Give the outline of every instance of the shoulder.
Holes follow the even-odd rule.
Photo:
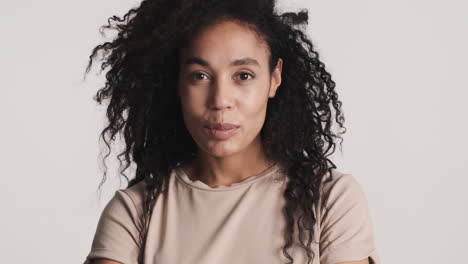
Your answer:
[[[146,184],[143,180],[134,185],[125,189],[121,189],[117,191],[116,192],[116,196],[118,196],[125,197],[125,201],[128,205],[133,207],[138,213],[138,215],[142,215],[143,213],[143,205],[145,197],[146,188]]]
[[[144,195],[146,191],[146,183],[143,181],[141,181],[132,186],[124,189],[120,189],[119,192],[121,192],[128,196],[135,204],[136,205],[137,205],[141,204],[144,200]]]
[[[378,257],[376,251],[374,242],[373,225],[368,208],[368,202],[364,191],[361,185],[353,174],[342,172],[334,169],[331,174],[327,174],[322,181],[321,189],[322,193],[319,213],[318,214],[318,222],[320,229],[320,242],[321,262],[330,263],[338,263],[348,261],[351,259],[363,259],[369,256],[376,264]]]
[[[325,205],[331,205],[332,202],[338,200],[344,200],[341,202],[349,202],[358,201],[363,202],[364,199],[367,203],[364,191],[361,185],[358,180],[354,175],[350,173],[346,173],[336,169],[332,169],[330,174],[329,171],[323,178],[321,184],[320,190],[322,199]]]
[[[135,185],[125,189],[120,189],[116,190],[114,194],[108,202],[101,213],[100,222],[107,225],[109,222],[108,220],[126,222],[133,223],[138,225],[143,214],[143,205],[144,199],[145,183],[141,182]]]
[[[321,232],[330,234],[330,237],[321,237],[330,240],[333,235],[346,235],[352,235],[348,233],[359,227],[369,230],[367,235],[372,236],[371,226],[372,225],[369,213],[368,203],[366,195],[361,185],[353,174],[349,173],[344,173],[334,169],[331,174],[327,174],[322,181],[321,190],[321,195],[318,205],[318,216],[320,223]]]
[[[143,184],[138,184],[129,188],[116,190],[114,194],[105,207],[102,212],[98,222],[92,244],[92,248],[87,257],[87,263],[95,259],[110,259],[115,260],[121,263],[137,263],[138,254],[141,246],[140,233],[142,226],[141,218],[142,214],[141,205],[141,196],[140,191]]]

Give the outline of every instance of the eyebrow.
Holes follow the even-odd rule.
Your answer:
[[[230,65],[233,66],[253,65],[260,66],[260,65],[257,60],[254,59],[249,57],[244,57],[246,58],[237,59],[231,62]],[[209,63],[201,58],[197,57],[190,57],[185,60],[185,65],[198,64],[206,67],[210,67]]]

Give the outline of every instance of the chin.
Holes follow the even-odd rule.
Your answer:
[[[222,158],[231,156],[239,152],[240,151],[238,147],[231,146],[233,145],[228,143],[230,142],[218,142],[214,143],[208,142],[204,147],[202,147],[203,151],[210,155],[211,156],[218,158]]]

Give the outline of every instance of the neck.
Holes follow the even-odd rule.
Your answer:
[[[240,153],[226,157],[219,158],[207,155],[206,153],[199,150],[194,159],[190,163],[183,167],[183,169],[192,181],[199,180],[212,187],[223,185],[225,186],[240,182],[250,177],[258,174],[271,167],[275,162],[267,160],[267,159],[263,151],[258,151],[251,153]]]

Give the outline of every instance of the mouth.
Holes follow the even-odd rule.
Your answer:
[[[219,140],[225,140],[233,136],[238,131],[239,125],[232,124],[228,123],[214,123],[204,126],[205,130],[209,136]]]
[[[205,128],[218,130],[223,131],[231,130],[239,127],[241,126],[229,123],[210,123],[205,126]]]

